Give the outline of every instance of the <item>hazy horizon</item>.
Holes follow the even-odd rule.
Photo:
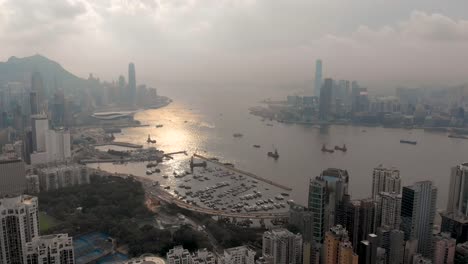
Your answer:
[[[287,1],[247,0],[200,1],[194,0],[163,0],[91,1],[87,0],[51,1],[25,1],[3,0],[0,4],[0,28],[2,45],[0,60],[5,61],[11,56],[22,57],[38,53],[56,61],[73,73],[85,79],[90,72],[104,80],[116,80],[119,74],[127,75],[128,62],[135,62],[138,82],[153,85],[177,83],[209,83],[214,85],[245,84],[271,85],[313,83],[316,59],[323,59],[324,77],[355,80],[376,91],[397,86],[448,86],[467,82],[468,55],[465,51],[468,41],[468,2],[462,1],[443,2],[432,0],[407,2],[400,0],[391,2],[366,0],[355,2],[312,0]]]

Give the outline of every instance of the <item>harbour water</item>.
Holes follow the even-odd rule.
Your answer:
[[[374,127],[344,126],[335,125],[323,127],[276,123],[250,115],[248,108],[259,104],[260,100],[267,98],[278,99],[292,92],[287,90],[213,89],[181,90],[162,91],[175,101],[165,108],[142,111],[136,114],[135,119],[151,126],[123,129],[122,134],[114,134],[117,141],[153,146],[168,152],[186,150],[190,155],[196,152],[205,156],[218,158],[223,162],[233,163],[238,168],[293,188],[290,198],[302,204],[306,204],[309,179],[318,175],[324,168],[333,167],[347,169],[350,175],[350,192],[353,199],[369,197],[371,193],[372,177],[372,169],[380,164],[400,168],[403,184],[407,185],[420,180],[432,180],[438,188],[438,209],[445,209],[451,167],[468,160],[468,139],[448,138],[446,133],[427,132],[422,130],[415,130]],[[160,175],[145,175],[146,165],[137,163],[124,165],[106,164],[91,164],[105,170],[131,173],[144,177],[155,178],[172,171],[185,171],[188,166],[188,156],[179,153],[173,160],[165,161]],[[325,153],[321,151],[323,143],[330,147],[346,144],[348,152]],[[280,156],[277,161],[266,155],[276,147]],[[400,139],[417,140],[418,145],[400,144]],[[147,144],[146,140],[149,134],[157,140],[157,144]],[[233,137],[233,133],[242,133],[243,137]],[[164,127],[156,128],[156,124],[163,124]],[[252,147],[259,144],[260,148]]]

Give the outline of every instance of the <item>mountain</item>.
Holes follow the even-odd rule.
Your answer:
[[[41,55],[35,55],[33,56],[25,57],[23,58],[11,57],[5,62],[0,62],[0,83],[13,82],[17,81],[29,83],[32,73],[37,71],[41,73],[46,89],[50,92],[56,88],[60,88],[72,94],[79,91],[89,86],[89,81],[78,77],[64,69],[60,64]]]

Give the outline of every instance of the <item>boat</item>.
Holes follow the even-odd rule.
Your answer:
[[[156,124],[156,128],[162,128],[164,126],[162,124],[158,124],[157,126]]]
[[[409,144],[416,145],[417,143],[417,141],[404,140],[400,140],[400,143],[405,144]]]
[[[234,132],[233,137],[238,138],[242,137],[244,135],[240,133],[235,133]]]
[[[285,196],[289,196],[289,193],[283,193],[285,192],[281,193],[281,195]]]
[[[334,153],[334,151],[335,150],[331,149],[326,148],[326,146],[324,143],[321,150],[323,152]]]
[[[156,167],[158,164],[156,163],[149,163],[145,166],[148,168]]]
[[[274,125],[269,123],[265,125],[272,127]]]
[[[467,139],[468,139],[468,137],[463,135],[455,134],[449,134],[448,137],[451,138]]]
[[[270,157],[274,158],[276,161],[279,157],[279,154],[276,148],[274,152],[269,152],[266,154]]]
[[[152,144],[156,143],[156,140],[152,139],[151,138],[149,134],[148,136],[147,143],[154,143]]]
[[[164,175],[163,178],[167,179],[169,177],[166,175]]]
[[[223,163],[225,166],[234,167],[234,164],[230,163]]]
[[[210,158],[210,160],[215,161],[220,161],[218,160],[220,159],[216,158],[212,157],[214,158]]]
[[[260,148],[262,146],[258,145],[253,145],[254,148]]]
[[[158,168],[156,168],[156,170],[155,168],[153,172],[158,173],[160,173],[162,171]]]
[[[347,150],[347,148],[345,144],[343,144],[343,147],[335,146],[334,150],[335,148],[335,150],[339,150],[343,152],[346,152]]]
[[[146,173],[147,175],[151,175],[152,173],[152,171],[151,170],[147,170]]]

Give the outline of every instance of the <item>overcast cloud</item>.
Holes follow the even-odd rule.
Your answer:
[[[97,0],[0,0],[0,58],[4,60],[13,55],[20,57],[39,53],[56,60],[72,72],[85,77],[91,72],[107,80],[116,79],[119,73],[126,73],[126,66],[129,61],[135,62],[139,81],[155,84],[202,82],[211,83],[236,83],[241,82],[264,83],[299,83],[313,79],[315,59],[320,58],[324,61],[324,75],[340,79],[355,79],[375,89],[397,85],[452,84],[468,82],[468,2],[464,0],[441,1],[437,0],[361,0],[357,1],[341,0]]]

